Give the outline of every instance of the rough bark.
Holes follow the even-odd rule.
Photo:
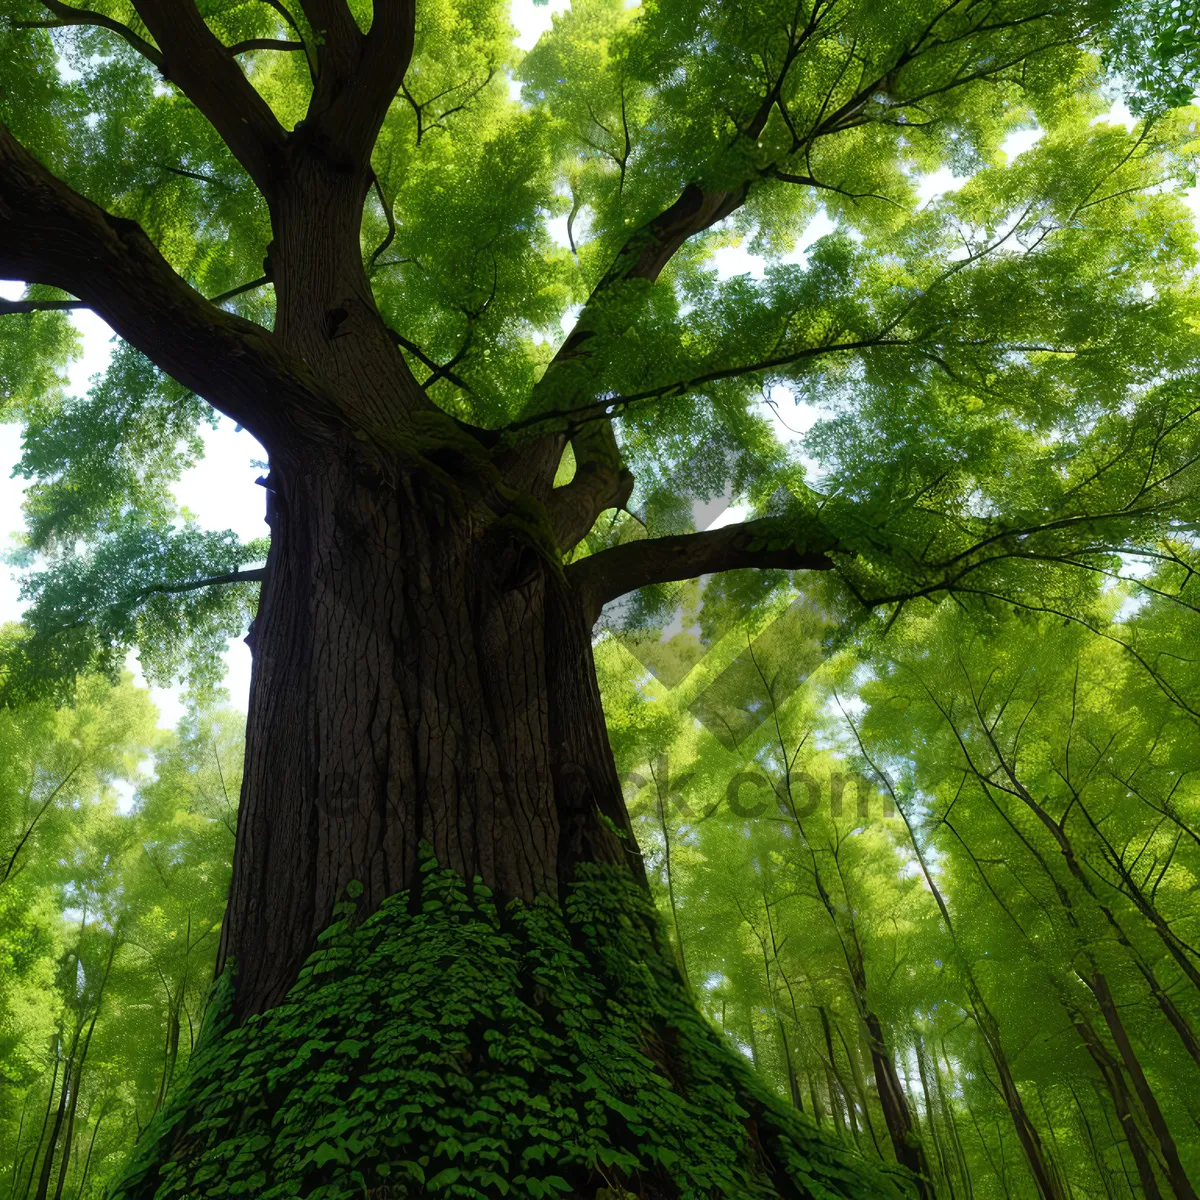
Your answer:
[[[240,970],[236,1007],[241,1017],[278,1004],[349,881],[362,882],[365,912],[417,882],[418,844],[428,841],[440,862],[512,899],[556,893],[581,860],[640,864],[612,829],[628,833],[628,821],[607,743],[583,606],[540,540],[535,516],[491,497],[451,454],[405,463],[365,454],[356,444],[330,444],[275,457],[267,484],[272,544],[251,641],[255,662],[248,721],[248,755],[239,819],[229,917],[222,931],[220,962],[235,956]]]

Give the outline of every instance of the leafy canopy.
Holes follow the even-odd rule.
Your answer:
[[[560,548],[576,560],[630,539],[691,531],[695,501],[724,496],[773,521],[762,551],[814,543],[831,553],[848,615],[928,596],[1047,598],[1074,606],[1131,551],[1190,560],[1196,486],[1194,235],[1182,197],[1198,145],[1193,112],[1161,111],[1130,130],[1106,123],[1100,50],[1142,18],[1104,4],[834,0],[726,5],[684,0],[580,0],[523,56],[502,2],[434,0],[416,5],[413,54],[373,148],[360,237],[363,268],[378,309],[432,403],[520,452],[548,433],[569,441],[558,478],[566,486],[587,467],[619,472]],[[0,373],[8,413],[27,422],[29,638],[8,673],[9,689],[43,689],[138,645],[151,672],[210,677],[214,652],[253,612],[253,587],[236,576],[263,558],[265,545],[195,528],[173,504],[169,486],[200,450],[193,431],[212,411],[131,346],[122,345],[86,397],[66,396],[61,375],[75,345],[58,290],[31,284],[26,311],[5,314]],[[38,0],[9,0],[0,48],[15,71],[0,118],[65,183],[146,232],[180,276],[227,311],[270,327],[274,319],[270,206],[164,60],[136,3],[102,0],[84,16]],[[321,6],[202,0],[197,9],[285,131],[298,133],[320,94],[324,33],[312,23]],[[814,476],[771,417],[788,394],[820,417],[802,447],[820,463]],[[764,259],[762,274],[724,275],[718,252],[738,243]],[[923,204],[919,177],[947,167],[964,182]],[[1011,163],[1001,148],[1008,134],[1036,127],[1041,140]],[[374,19],[364,3],[350,8],[362,30]],[[228,590],[183,584],[234,577]]]

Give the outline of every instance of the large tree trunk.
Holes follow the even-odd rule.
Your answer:
[[[237,1011],[240,1017],[279,1004],[349,881],[362,882],[364,912],[418,882],[418,845],[428,841],[439,862],[509,898],[556,894],[581,860],[640,863],[604,821],[628,834],[628,821],[608,746],[584,612],[538,535],[536,510],[488,496],[449,451],[437,462],[402,467],[393,476],[353,445],[316,448],[273,465],[268,482],[272,548],[251,641],[255,660],[232,891],[219,957],[238,961]]]
[[[764,1089],[698,1014],[654,912],[611,757],[594,670],[587,610],[557,564],[534,501],[498,486],[457,451],[442,449],[389,467],[379,449],[350,442],[272,458],[268,511],[273,543],[251,641],[255,662],[233,884],[220,952],[224,970],[195,1053],[115,1197],[199,1196],[213,1179],[263,1197],[438,1194],[599,1197],[897,1195],[903,1179],[862,1161]]]

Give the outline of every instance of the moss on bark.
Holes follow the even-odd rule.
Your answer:
[[[900,1174],[863,1161],[770,1094],[692,1007],[682,982],[660,953],[655,914],[645,892],[613,868],[585,867],[564,904],[513,902],[500,912],[487,889],[425,859],[420,889],[395,895],[359,924],[353,897],[342,903],[284,1004],[233,1027],[231,972],[222,976],[189,1070],[141,1144],[112,1200],[247,1196],[331,1200],[353,1197],[654,1197],[899,1197],[905,1189]]]

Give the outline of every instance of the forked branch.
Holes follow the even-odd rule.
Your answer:
[[[175,84],[206,117],[264,195],[270,197],[281,170],[286,134],[268,104],[247,79],[231,53],[208,27],[193,0],[134,0],[135,10],[159,46],[161,57],[158,65],[165,79]]]
[[[0,276],[56,287],[75,296],[160,368],[265,441],[299,428],[324,427],[338,409],[305,365],[285,354],[274,334],[211,303],[179,276],[135,222],[115,217],[77,193],[43,167],[4,126],[0,125]],[[163,328],[171,329],[171,338],[162,338]]]
[[[371,30],[362,34],[345,0],[303,0],[304,14],[319,37],[317,79],[302,132],[319,153],[337,160],[344,168],[369,173],[370,154],[390,106],[400,90],[414,49],[416,0],[375,0]]]

